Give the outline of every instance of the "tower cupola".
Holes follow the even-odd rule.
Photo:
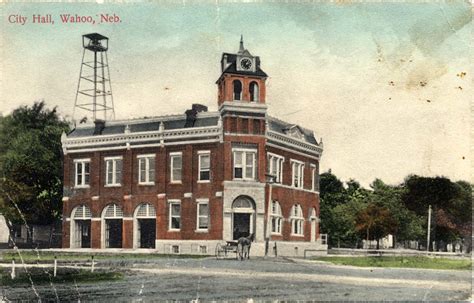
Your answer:
[[[260,67],[260,58],[251,54],[244,46],[243,36],[241,36],[238,53],[223,53],[221,61],[221,75],[217,81],[218,89],[218,105],[228,102],[240,102],[265,103],[265,81],[268,76]]]

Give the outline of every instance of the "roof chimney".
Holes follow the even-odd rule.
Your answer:
[[[207,112],[208,110],[207,106],[205,106],[201,104],[192,104],[192,108],[188,110],[187,109],[185,113],[186,115],[186,122],[184,127],[186,128],[189,127],[193,127],[195,122],[197,118],[197,114],[200,112]]]
[[[94,122],[95,126],[93,135],[101,135],[103,130],[105,129],[105,120],[96,119]]]

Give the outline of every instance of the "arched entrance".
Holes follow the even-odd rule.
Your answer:
[[[90,208],[84,205],[81,205],[74,208],[71,213],[70,230],[70,248],[91,248],[91,213]]]
[[[102,216],[101,232],[102,236],[102,247],[109,248],[122,248],[122,241],[123,211],[118,205],[114,204],[110,204],[103,209]]]
[[[233,201],[232,206],[232,223],[233,239],[236,240],[242,237],[246,237],[255,232],[255,203],[250,197],[244,196],[239,196]]]
[[[156,211],[154,206],[148,203],[144,203],[137,206],[135,210],[133,219],[134,225],[134,248],[155,248],[156,232]]]

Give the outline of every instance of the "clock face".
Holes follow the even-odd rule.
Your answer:
[[[245,58],[240,61],[240,66],[241,64],[242,69],[247,70],[249,70],[252,66],[252,61],[250,59],[246,58]]]

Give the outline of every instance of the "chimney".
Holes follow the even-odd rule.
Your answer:
[[[93,135],[101,135],[103,130],[105,129],[105,120],[96,119],[94,122],[95,126]]]
[[[197,114],[200,112],[207,112],[208,110],[207,106],[206,106],[199,104],[192,104],[192,108],[188,110],[187,109],[185,113],[186,115],[186,122],[184,127],[186,128],[189,127],[193,127],[195,122],[197,118]]]

